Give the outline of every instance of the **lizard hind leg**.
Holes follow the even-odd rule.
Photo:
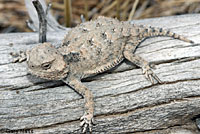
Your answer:
[[[148,80],[151,81],[152,84],[154,84],[154,80],[152,79],[155,79],[158,83],[162,83],[162,82],[155,73],[151,70],[151,66],[150,66],[149,62],[148,62],[141,57],[137,55],[134,54],[134,51],[136,47],[136,45],[131,44],[127,44],[124,49],[123,54],[125,58],[126,59],[132,63],[142,68],[143,73]]]

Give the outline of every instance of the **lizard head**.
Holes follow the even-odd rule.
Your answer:
[[[35,47],[31,50],[27,52],[27,60],[28,68],[31,74],[35,75],[42,78],[52,80],[59,80],[66,77],[69,70],[69,67],[65,61],[61,53],[54,47],[49,43],[44,43]]]

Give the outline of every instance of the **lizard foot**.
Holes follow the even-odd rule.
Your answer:
[[[20,63],[26,60],[27,59],[26,54],[25,52],[21,51],[19,52],[21,53],[15,53],[11,52],[10,55],[14,57],[13,62],[12,60],[13,63],[20,62]]]
[[[81,121],[80,126],[83,128],[82,133],[85,133],[88,128],[89,128],[89,131],[92,132],[92,127],[94,123],[93,115],[91,114],[85,113],[80,119]]]
[[[148,65],[143,68],[141,69],[143,69],[143,73],[148,80],[151,81],[152,84],[154,84],[154,82],[153,77],[158,83],[162,83],[162,82],[158,77],[151,69],[150,65]]]

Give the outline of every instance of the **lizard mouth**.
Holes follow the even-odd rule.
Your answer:
[[[58,72],[59,71],[51,72],[41,72],[35,71],[31,69],[28,70],[31,74],[37,77],[38,77],[49,80],[60,80],[66,77],[68,73],[68,69],[67,68],[63,70]]]

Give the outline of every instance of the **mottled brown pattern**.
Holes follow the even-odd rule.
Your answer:
[[[100,17],[96,20],[83,23],[78,26],[74,28],[68,33],[63,41],[62,45],[57,49],[53,47],[50,43],[44,43],[37,46],[31,50],[27,52],[27,61],[30,72],[35,75],[47,79],[58,80],[62,80],[74,89],[85,98],[85,113],[82,118],[81,126],[83,127],[83,132],[86,132],[87,128],[92,131],[93,116],[94,110],[94,103],[92,94],[88,88],[81,83],[81,79],[87,77],[92,76],[110,69],[116,66],[122,61],[126,59],[133,63],[142,68],[143,72],[147,79],[154,83],[154,81],[161,83],[161,81],[153,72],[148,62],[134,53],[138,45],[144,40],[149,37],[162,36],[166,36],[185,41],[186,42],[193,43],[192,41],[185,38],[169,31],[164,30],[160,28],[156,28],[133,25],[128,22],[121,22],[115,19],[108,18],[104,17]]]

